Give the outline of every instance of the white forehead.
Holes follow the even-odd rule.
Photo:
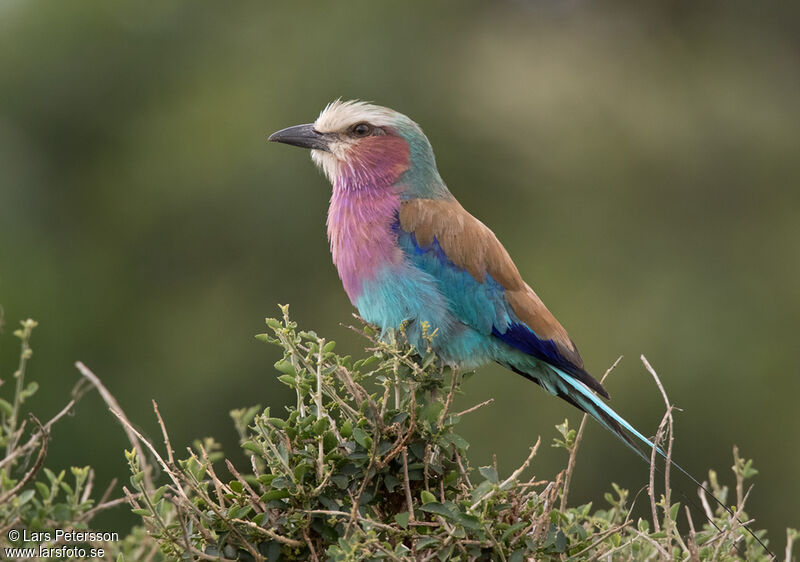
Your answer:
[[[347,101],[335,100],[324,108],[315,122],[314,127],[318,132],[325,133],[341,131],[359,122],[366,122],[376,126],[385,126],[394,124],[398,116],[396,112],[387,108],[355,100]]]

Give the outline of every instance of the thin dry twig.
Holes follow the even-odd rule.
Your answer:
[[[33,479],[41,468],[47,453],[49,441],[49,433],[35,416],[29,414],[30,419],[38,426],[42,439],[41,445],[35,462],[22,478],[13,487],[0,497],[0,506],[9,498],[12,497],[28,483]]]
[[[665,548],[655,540],[646,534],[643,533],[634,527],[631,527],[631,531],[635,534],[653,545],[665,560],[669,560],[672,558]]]
[[[310,517],[309,522],[304,526],[302,531],[305,542],[310,552],[312,561],[319,562],[319,557],[317,553],[308,531],[310,523]]]
[[[268,528],[262,527],[251,521],[238,518],[235,518],[231,521],[241,524],[254,531],[282,543],[295,548],[303,546],[305,543],[301,541],[280,535]]]
[[[317,420],[321,420],[325,414],[324,413],[322,401],[322,373],[323,351],[325,344],[325,339],[319,339],[318,346],[317,363],[315,372],[316,382],[316,392],[314,396],[316,408],[316,414]],[[322,479],[325,466],[324,459],[324,452],[323,435],[318,435],[318,456],[316,464],[317,477],[318,481]]]
[[[701,501],[702,506],[706,516],[708,520],[713,521],[714,516],[710,506],[707,500],[706,494],[704,492],[703,488],[707,487],[707,482],[703,480],[702,485],[704,487],[697,490],[698,496]]]
[[[153,398],[152,402],[154,411],[156,415],[159,425],[161,429],[168,457],[168,462],[170,465],[174,465],[174,461],[173,450],[166,428],[165,424],[159,410],[157,402]]]
[[[241,475],[228,458],[224,459],[229,471],[244,488],[252,498],[258,498],[259,496],[245,479]],[[266,507],[264,503],[260,501],[251,501],[251,505],[261,512],[265,511]]]
[[[359,505],[362,496],[373,475],[373,470],[377,464],[377,440],[373,440],[370,455],[370,461],[365,472],[365,474],[357,493],[352,499],[352,507],[350,516],[350,520],[345,531],[345,537],[349,536],[351,529],[358,517],[360,517],[359,509]]]
[[[38,444],[39,440],[43,435],[42,429],[49,431],[52,426],[69,412],[77,402],[78,398],[74,398],[67,403],[65,407],[60,410],[56,415],[43,425],[41,429],[31,435],[27,442],[23,445],[15,448],[13,452],[0,461],[0,469],[21,455],[26,453],[34,448]]]
[[[454,452],[455,457],[460,473],[466,484],[468,490],[472,490],[473,486],[469,477],[469,473],[465,468],[460,454],[456,448]]]
[[[792,562],[793,558],[792,557],[793,544],[796,539],[800,535],[797,530],[787,528],[786,532],[787,538],[787,542],[785,550],[785,562]]]
[[[699,547],[697,543],[697,536],[695,527],[688,504],[685,508],[686,515],[690,530],[689,539],[687,543],[687,549],[690,555],[689,559],[693,561],[699,560]]]
[[[403,447],[402,452],[404,483],[404,489],[409,515],[410,522],[415,520],[415,516],[412,497],[410,489],[410,483],[408,469],[407,449]]]
[[[454,368],[451,373],[451,383],[450,388],[448,394],[446,398],[445,404],[439,416],[438,420],[438,424],[441,426],[449,412],[455,393],[458,382],[458,371]]]
[[[631,523],[626,521],[618,525],[612,527],[601,533],[599,533],[598,538],[582,550],[570,556],[570,559],[581,560],[581,555],[590,551],[602,543],[610,536],[621,531]],[[587,562],[598,559],[602,556],[606,556],[610,553],[601,551],[594,554]]]
[[[393,531],[396,529],[390,525],[384,524],[364,517],[359,513],[356,517],[357,520],[381,529]],[[350,518],[351,514],[343,511],[331,510],[305,510],[306,513],[313,514],[318,514],[347,517]]]
[[[114,396],[110,392],[102,383],[98,377],[87,367],[79,361],[74,364],[81,374],[94,385],[103,399],[112,411],[121,421],[125,432],[131,444],[134,448],[139,458],[140,465],[144,473],[145,490],[151,491],[154,489],[150,467],[141,445],[137,439],[138,432],[133,430],[133,426],[130,422]],[[147,442],[144,438],[140,436],[142,442]]]
[[[538,450],[541,440],[540,436],[535,444],[531,449],[530,453],[522,465],[518,468],[505,480],[496,487],[477,499],[470,508],[470,510],[474,510],[483,502],[491,498],[499,490],[503,490],[512,482],[517,479],[522,472],[527,468]]]
[[[640,358],[646,369],[650,373],[661,393],[665,404],[666,410],[655,437],[650,460],[650,494],[653,519],[656,532],[661,530],[656,508],[654,478],[656,464],[655,460],[659,450],[659,445],[666,430],[667,448],[666,460],[664,472],[665,480],[664,507],[665,514],[669,514],[671,493],[670,478],[671,456],[674,437],[672,411],[673,407],[670,403],[666,392],[657,374],[643,354]],[[665,531],[668,537],[672,535],[670,517],[665,517]]]
[[[459,418],[465,415],[473,412],[480,408],[490,404],[494,402],[495,398],[491,398],[487,400],[473,406],[456,414]]]

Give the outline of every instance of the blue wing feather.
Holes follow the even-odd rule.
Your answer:
[[[459,320],[487,337],[493,336],[513,348],[566,371],[571,372],[582,369],[564,358],[554,341],[541,338],[515,315],[505,296],[505,289],[486,272],[483,282],[478,281],[466,270],[456,265],[449,258],[435,237],[429,246],[420,246],[414,234],[398,229],[398,243],[411,263],[435,278],[439,290],[448,301],[452,312]]]

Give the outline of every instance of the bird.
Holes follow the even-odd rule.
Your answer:
[[[505,248],[489,228],[463,208],[445,184],[437,168],[432,146],[419,125],[407,116],[389,108],[362,101],[338,99],[328,104],[313,123],[291,126],[269,135],[268,141],[310,149],[311,157],[333,186],[327,218],[327,229],[332,259],[349,299],[364,320],[379,327],[383,338],[402,329],[409,343],[419,350],[431,349],[445,365],[467,371],[495,362],[540,385],[543,389],[591,416],[648,464],[652,461],[646,452],[658,454],[707,494],[733,517],[739,517],[705,486],[603,401],[611,397],[600,382],[587,371],[578,349],[568,333],[524,279]],[[749,534],[771,555],[766,545],[743,523]]]
[[[587,413],[641,457],[647,459],[637,442],[652,449],[654,444],[602,400],[610,395],[585,368],[576,344],[531,287],[522,278],[516,264],[492,231],[457,202],[439,173],[431,144],[419,125],[402,113],[361,100],[329,102],[314,122],[285,128],[270,135],[267,140],[310,149],[313,162],[321,168],[333,187],[326,223],[332,258],[350,301],[364,320],[377,326],[384,337],[402,328],[409,343],[421,351],[429,347],[445,365],[468,371],[495,362],[540,385],[548,392]]]
[[[602,384],[587,371],[575,343],[532,288],[523,279],[514,262],[494,233],[461,205],[448,188],[438,171],[432,146],[419,125],[405,115],[391,109],[363,101],[338,99],[328,104],[314,122],[285,128],[270,135],[267,140],[310,149],[311,158],[333,185],[327,219],[327,230],[332,258],[349,299],[364,320],[377,326],[384,337],[402,328],[409,343],[422,351],[429,347],[445,365],[470,371],[493,361],[540,385],[548,392],[587,413],[646,461],[640,443],[652,449],[655,445],[602,400],[610,397]]]

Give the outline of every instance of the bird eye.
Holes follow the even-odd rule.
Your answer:
[[[351,129],[352,134],[357,137],[365,137],[369,135],[372,131],[372,127],[367,123],[359,123],[354,125]]]

